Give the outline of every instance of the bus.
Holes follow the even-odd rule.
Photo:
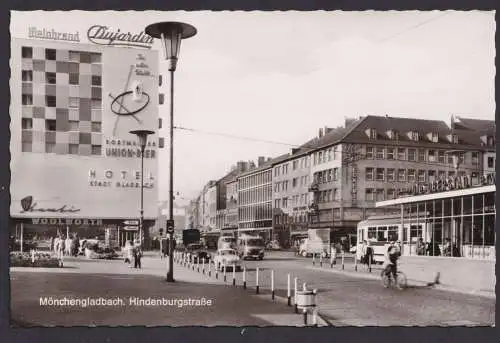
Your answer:
[[[430,231],[426,229],[426,225],[423,213],[420,219],[415,216],[406,217],[401,230],[401,215],[393,215],[373,216],[358,223],[357,230],[357,240],[358,246],[364,241],[369,241],[374,253],[374,260],[378,263],[382,264],[385,259],[385,254],[390,243],[394,241],[401,241],[402,255],[416,255],[417,242],[419,238],[423,238],[425,242],[428,238],[425,233]],[[403,232],[403,237],[399,237],[401,231]]]

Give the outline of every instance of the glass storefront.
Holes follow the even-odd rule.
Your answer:
[[[474,194],[463,195],[412,202],[401,204],[402,214],[405,229],[403,233],[403,254],[408,255],[419,255],[461,257],[479,259],[495,260],[495,221],[496,217],[495,200],[495,191],[483,192],[479,191]]]

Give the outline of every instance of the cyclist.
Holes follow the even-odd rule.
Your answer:
[[[391,242],[387,250],[386,257],[386,265],[385,269],[386,271],[386,275],[390,277],[391,272],[392,273],[395,283],[397,279],[397,261],[401,255],[400,249],[397,243],[396,245],[395,242]]]

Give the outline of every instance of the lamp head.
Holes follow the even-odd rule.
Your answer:
[[[142,151],[144,150],[147,143],[147,139],[148,135],[154,134],[154,131],[146,130],[131,130],[130,133],[135,135],[138,137],[140,146]]]

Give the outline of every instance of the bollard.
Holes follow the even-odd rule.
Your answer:
[[[198,258],[193,257],[192,269],[194,272],[195,268],[195,260],[196,262]]]
[[[216,266],[214,261],[214,268],[215,274],[215,278],[218,279],[218,277],[219,269],[217,265]]]
[[[315,309],[313,310],[312,319],[312,323],[313,327],[317,327],[318,325],[318,313],[317,309]]]
[[[31,251],[31,259],[33,266],[35,262],[35,251],[33,248]]]
[[[197,263],[197,272],[200,272],[200,265],[199,258],[198,256],[196,261]]]
[[[305,309],[303,309],[303,314],[304,326],[307,326],[307,310]]]
[[[320,267],[322,267],[323,261],[323,254],[320,254],[319,261],[320,259]]]
[[[236,269],[236,265],[234,264],[233,263],[232,272],[232,285],[235,286],[236,286],[236,277],[235,273]]]
[[[243,289],[246,289],[246,266],[243,266]]]
[[[333,268],[334,260],[334,255],[335,254],[331,253],[330,258],[330,267]]]
[[[226,274],[226,264],[224,264],[223,269],[223,277],[225,283],[227,281]]]
[[[206,258],[203,258],[202,263],[202,272],[205,276],[205,262]]]
[[[345,254],[343,250],[342,253],[342,257],[341,255],[342,261],[342,270],[344,270],[344,262]]]
[[[294,307],[295,313],[298,313],[297,298],[297,287],[298,279],[296,276],[294,279]]]
[[[275,298],[274,280],[274,270],[271,270],[271,292],[272,300],[276,299]]]
[[[210,259],[208,262],[208,276],[211,277],[211,268],[212,262]]]
[[[256,294],[259,294],[259,267],[257,267],[256,270]]]
[[[358,270],[357,265],[357,259],[355,254],[354,259],[354,270],[357,271]]]
[[[287,275],[287,302],[288,306],[291,306],[291,276],[289,272]]]
[[[312,259],[312,263],[314,267],[315,265],[315,253],[313,253]]]
[[[371,262],[372,256],[370,255],[368,255],[368,267],[370,274],[372,271]]]

